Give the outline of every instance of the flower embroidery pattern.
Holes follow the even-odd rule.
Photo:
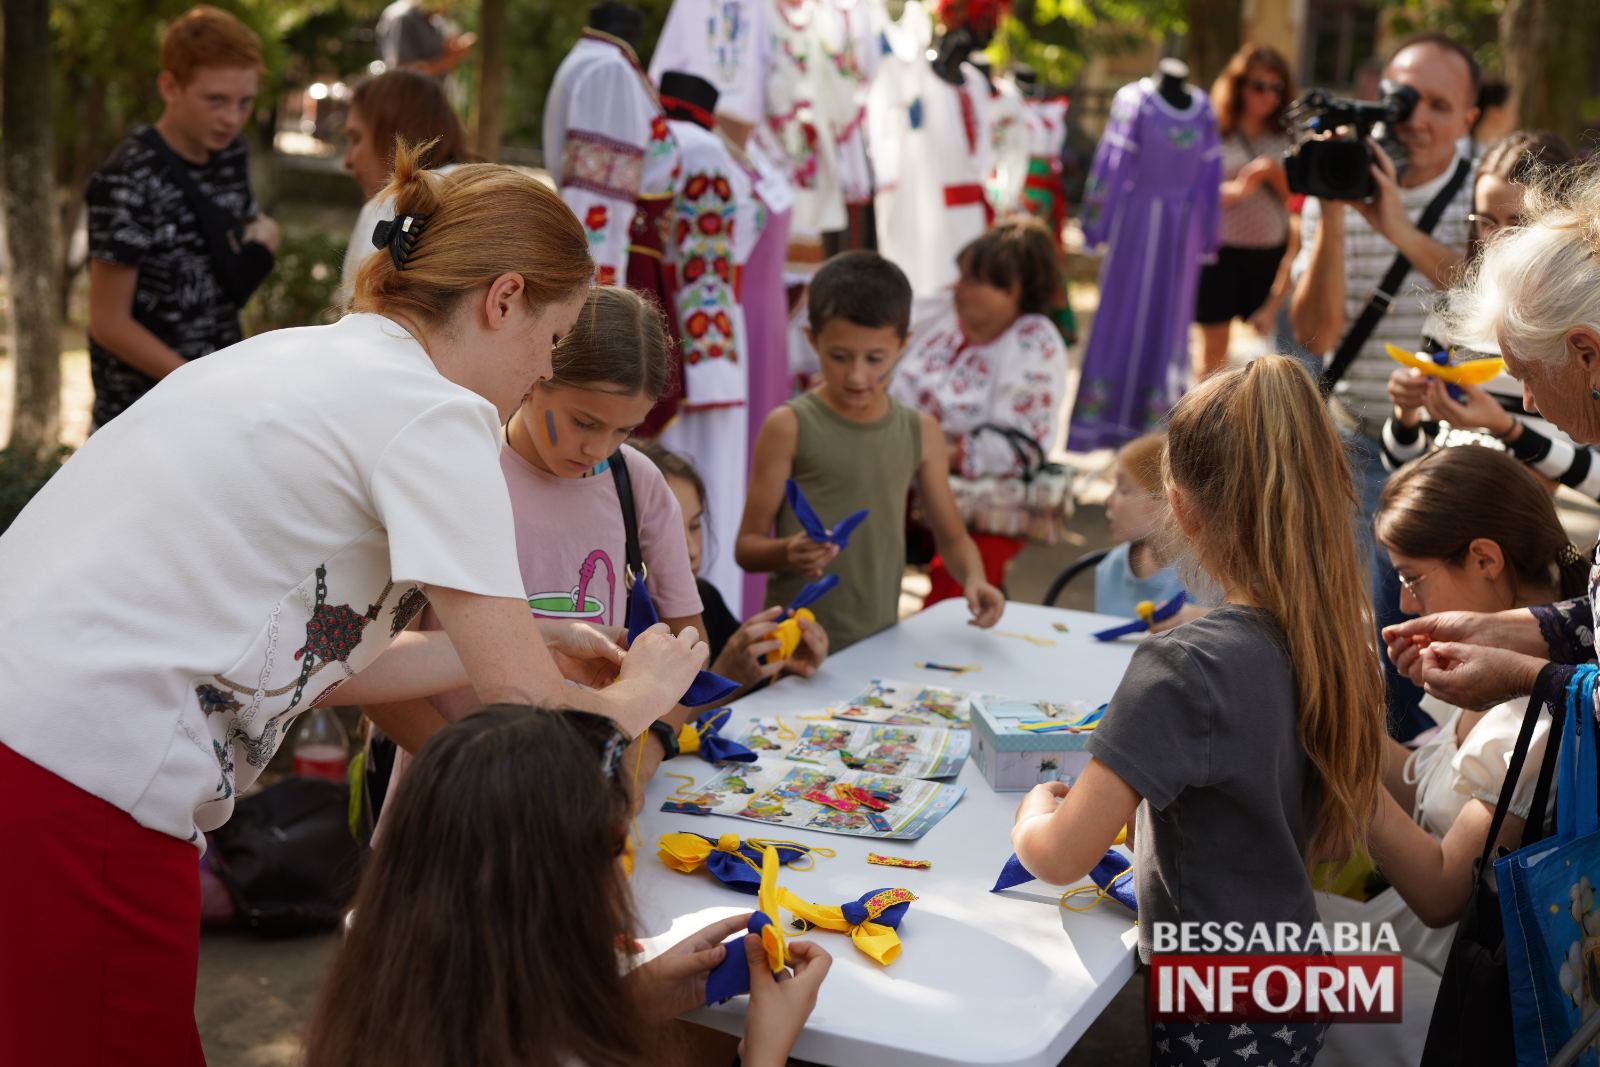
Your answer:
[[[632,202],[640,187],[644,150],[635,145],[622,143],[589,131],[568,130],[562,164],[562,186],[580,188],[616,199]]]
[[[683,283],[676,300],[682,334],[681,349],[685,365],[695,365],[707,359],[737,360],[732,312],[738,296],[734,291],[732,254],[735,220],[735,205],[729,180],[719,174],[697,173],[688,177],[677,210],[676,232],[678,252],[679,275]]]

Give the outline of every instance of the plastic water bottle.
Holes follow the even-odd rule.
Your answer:
[[[293,770],[296,774],[341,782],[345,781],[349,750],[348,738],[344,729],[330,708],[320,708],[312,711],[299,725],[293,750]]]

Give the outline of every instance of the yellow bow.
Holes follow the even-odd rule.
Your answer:
[[[1429,376],[1438,378],[1450,384],[1478,386],[1498,376],[1504,369],[1504,361],[1498,357],[1476,358],[1457,364],[1437,364],[1392,344],[1386,344],[1385,349],[1392,360]]]
[[[894,928],[873,921],[892,905],[917,899],[906,889],[887,889],[876,894],[863,904],[866,916],[864,921],[854,925],[846,918],[841,907],[819,905],[805,901],[785,888],[780,893],[783,906],[805,924],[848,934],[856,947],[878,963],[888,965],[898,957],[901,947],[899,935]]]
[[[684,832],[675,832],[662,835],[659,841],[658,856],[667,867],[689,874],[698,869],[709,857],[713,851],[723,851],[737,856],[749,862],[739,851],[742,843],[738,835],[731,833],[722,834],[714,844],[700,835]]]

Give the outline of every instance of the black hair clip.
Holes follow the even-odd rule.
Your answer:
[[[392,220],[379,221],[375,227],[372,239],[374,247],[378,249],[387,248],[397,270],[406,270],[406,260],[413,254],[415,247],[430,217],[425,214],[408,214]]]

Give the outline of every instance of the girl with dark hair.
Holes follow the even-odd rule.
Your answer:
[[[516,1067],[614,1067],[672,1061],[674,1017],[704,1003],[706,977],[729,951],[750,953],[752,985],[742,1055],[747,1067],[780,1067],[809,1014],[832,960],[807,940],[787,943],[794,971],[773,981],[758,937],[723,940],[746,926],[748,912],[713,923],[652,960],[631,970],[617,946],[634,944],[633,905],[622,863],[632,807],[623,755],[629,741],[603,717],[509,705],[487,707],[442,731],[423,748],[389,814],[384,844],[370,858],[354,901],[353,918],[323,985],[306,1043],[305,1067],[436,1067],[446,1064]]]
[[[461,164],[478,160],[469,148],[466,133],[439,80],[409,69],[392,69],[356,83],[345,119],[345,150],[340,163],[359,186],[364,201],[346,250],[336,304],[347,304],[360,263],[373,252],[372,235],[377,222],[394,217],[394,201],[378,196],[389,179],[398,140],[418,147],[421,166],[444,173]]]
[[[1510,611],[1584,595],[1588,565],[1562,528],[1549,494],[1526,468],[1501,451],[1471,446],[1440,450],[1405,468],[1386,485],[1375,521],[1375,536],[1387,551],[1401,581],[1400,610],[1409,614]],[[1523,700],[1508,700],[1482,712],[1450,706],[1429,695],[1422,707],[1443,725],[1413,752],[1392,739],[1386,739],[1385,791],[1371,835],[1372,854],[1392,887],[1360,905],[1338,896],[1322,898],[1323,918],[1393,923],[1402,952],[1442,972],[1458,919],[1473,885],[1473,862],[1481,855],[1524,713]],[[1499,843],[1515,849],[1531,809],[1535,773],[1523,770]],[[1538,724],[1526,768],[1538,767],[1550,724],[1545,717]]]
[[[1220,244],[1215,262],[1203,267],[1199,278],[1196,313],[1204,344],[1193,372],[1199,380],[1226,364],[1231,324],[1235,318],[1246,319],[1263,335],[1270,334],[1288,287],[1289,191],[1281,157],[1289,145],[1283,116],[1294,95],[1293,80],[1286,59],[1271,46],[1244,44],[1215,81],[1211,95],[1221,137],[1224,179],[1221,188]]]

